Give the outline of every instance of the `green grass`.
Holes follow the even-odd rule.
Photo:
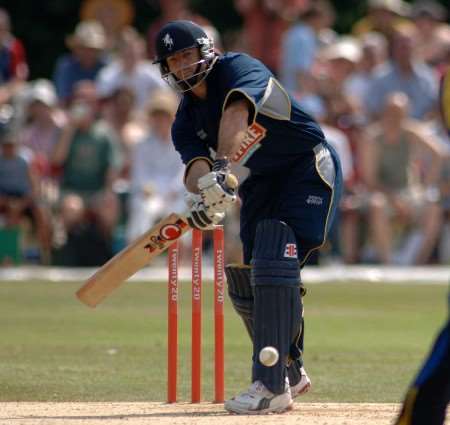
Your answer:
[[[93,311],[78,302],[73,295],[80,283],[50,283],[46,282],[14,283],[0,282],[0,401],[125,401],[166,400],[166,288],[165,284],[127,284]],[[367,402],[398,402],[418,368],[446,315],[446,286],[414,286],[355,283],[311,285],[306,299],[306,362],[315,390],[305,396],[304,401]],[[249,341],[243,326],[226,300],[226,395],[230,396],[248,386],[251,353]],[[189,400],[190,381],[190,286],[182,283],[180,321],[180,356],[179,390],[180,399]],[[203,399],[212,400],[213,385],[212,292],[208,282],[204,291],[203,365],[204,374]]]

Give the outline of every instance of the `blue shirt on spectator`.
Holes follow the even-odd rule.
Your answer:
[[[413,65],[412,73],[408,75],[402,73],[394,63],[386,64],[376,71],[373,79],[368,90],[367,96],[365,100],[367,109],[370,114],[379,115],[383,109],[386,96],[390,93],[397,91],[405,93],[408,97],[410,102],[410,107],[409,116],[420,120],[437,105],[438,91],[438,82],[431,68],[424,64],[416,62]]]
[[[15,196],[21,197],[31,194],[31,184],[29,176],[29,167],[25,159],[18,155],[11,158],[7,158],[0,154],[0,195]]]
[[[59,100],[67,101],[72,95],[74,85],[78,82],[84,80],[89,80],[94,81],[96,78],[98,73],[102,67],[106,65],[106,62],[103,58],[98,60],[94,67],[87,69],[83,68],[77,58],[70,54],[68,54],[61,57],[57,62],[53,78]]]
[[[318,45],[318,40],[315,32],[310,26],[302,23],[298,23],[290,28],[286,33],[283,39],[282,46],[280,77],[281,82],[285,89],[292,92],[299,89],[298,85],[297,76],[298,72],[303,71],[309,71],[314,62]]]

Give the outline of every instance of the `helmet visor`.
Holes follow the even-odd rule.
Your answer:
[[[171,71],[167,64],[161,67],[161,75],[168,85],[178,92],[182,93],[191,90],[201,83],[206,77],[212,68],[213,64],[215,63],[215,59],[211,60],[202,59]]]

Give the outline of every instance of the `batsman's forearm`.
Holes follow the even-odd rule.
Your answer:
[[[232,158],[238,150],[246,135],[248,127],[248,107],[246,101],[237,101],[230,105],[224,112],[222,116],[219,129],[218,146],[216,154],[216,158],[220,159],[225,157]]]

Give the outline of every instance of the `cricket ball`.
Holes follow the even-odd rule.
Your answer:
[[[266,366],[271,367],[275,365],[278,361],[279,359],[279,355],[278,351],[275,347],[269,346],[262,348],[259,354],[259,359],[262,364]]]

